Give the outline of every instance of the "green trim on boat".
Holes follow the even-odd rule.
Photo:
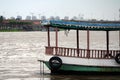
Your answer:
[[[104,67],[94,66],[86,66],[78,65],[74,65],[70,64],[72,65],[68,64],[62,64],[61,68],[58,70],[71,71],[80,71],[85,72],[83,71],[88,72],[93,72],[91,71],[96,72],[120,72],[120,68],[118,67],[106,67],[102,66]],[[49,62],[44,62],[49,69],[50,69]]]

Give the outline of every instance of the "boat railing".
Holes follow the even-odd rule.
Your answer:
[[[104,50],[99,50],[89,49],[91,50],[83,49],[72,48],[58,47],[46,47],[46,49],[45,53],[48,55],[55,55],[69,57],[74,57],[85,58],[100,59],[110,59],[115,58],[116,54],[120,53],[120,50],[108,50],[110,51]]]

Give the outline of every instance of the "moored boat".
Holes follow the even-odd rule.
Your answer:
[[[46,46],[45,51],[46,56],[47,58],[41,61],[51,70],[51,73],[64,73],[75,72],[79,73],[83,72],[85,73],[90,72],[107,73],[120,73],[120,50],[110,50],[109,47],[109,32],[112,31],[120,31],[120,22],[112,22],[108,21],[104,22],[95,21],[97,22],[83,21],[76,22],[74,21],[50,21],[47,23],[43,24],[48,30],[48,46]],[[77,43],[76,48],[72,48],[60,47],[58,45],[58,29],[72,30],[76,30],[76,37]],[[89,48],[89,44],[90,32],[88,31],[105,31],[106,33],[106,50],[101,50],[91,49]],[[81,49],[79,46],[79,31],[82,30],[87,31],[87,49]],[[50,27],[55,28],[56,38],[56,42],[55,40],[56,45],[55,46],[51,46],[50,43],[50,33],[49,29]],[[119,36],[120,38],[120,33]]]

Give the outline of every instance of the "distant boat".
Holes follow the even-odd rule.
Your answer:
[[[120,50],[110,50],[109,47],[109,31],[120,31],[120,22],[105,21],[77,21],[79,22],[71,21],[49,21],[49,22],[44,24],[44,26],[46,26],[48,30],[48,46],[44,47],[46,48],[45,51],[46,57],[48,57],[48,59],[40,60],[38,61],[42,61],[51,71],[51,73],[66,73],[75,72],[79,73],[83,72],[87,73],[88,72],[108,73],[120,73]],[[76,37],[77,43],[76,47],[78,48],[70,48],[62,47],[58,46],[58,29],[72,30],[76,30]],[[89,31],[105,31],[106,33],[106,50],[89,49]],[[79,48],[79,30],[82,30],[87,31],[87,49],[83,49]],[[51,46],[50,43],[50,33],[49,29],[50,27],[55,28],[56,32],[56,46]],[[119,36],[120,38],[120,33]]]

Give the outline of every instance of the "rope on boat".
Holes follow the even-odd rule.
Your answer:
[[[44,80],[44,61],[42,60],[38,60],[40,63],[40,80]]]

